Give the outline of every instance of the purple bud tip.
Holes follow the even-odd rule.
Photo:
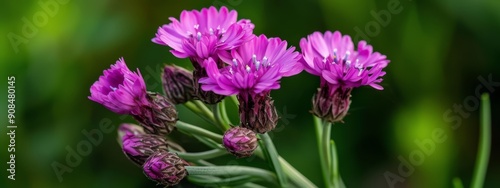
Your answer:
[[[247,157],[252,155],[254,151],[257,147],[257,140],[256,135],[252,130],[242,127],[234,127],[226,131],[223,137],[223,144],[228,151],[229,152],[239,158],[242,157]]]
[[[119,141],[122,142],[124,138],[132,136],[141,134],[145,134],[144,130],[141,126],[134,124],[124,123],[120,125],[118,129]]]
[[[165,139],[157,135],[141,133],[139,132],[126,132],[126,135],[122,139],[122,149],[125,155],[134,163],[139,166],[143,165],[147,158],[153,154],[158,151],[168,151],[168,146]]]
[[[134,114],[136,109],[142,105],[147,105],[145,81],[139,71],[135,72],[130,71],[122,57],[108,69],[104,71],[102,76],[100,76],[98,81],[93,84],[90,89],[91,94],[88,98],[91,100],[101,104],[113,112],[121,114]]]
[[[149,157],[143,166],[144,174],[150,179],[164,185],[168,186],[172,186],[177,184],[188,174],[185,168],[188,164],[184,160],[180,158],[175,154],[164,151],[158,151]]]

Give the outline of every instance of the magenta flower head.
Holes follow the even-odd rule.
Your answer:
[[[147,133],[163,135],[170,133],[173,129],[177,120],[177,113],[174,105],[172,104],[163,97],[154,93],[147,92],[144,80],[139,71],[135,72],[130,71],[121,57],[110,69],[105,70],[102,76],[90,87],[91,95],[89,99],[103,105],[110,110],[116,113],[123,114],[130,114],[141,123]]]
[[[218,64],[219,68],[225,65],[219,60],[219,56],[229,53],[227,51],[237,48],[242,44],[254,37],[253,32],[254,25],[247,19],[237,20],[237,12],[234,10],[229,11],[226,7],[221,7],[219,11],[213,6],[209,8],[204,8],[200,11],[196,10],[188,11],[183,11],[180,16],[180,21],[175,18],[169,18],[171,22],[159,28],[155,38],[152,39],[153,42],[162,45],[168,46],[172,48],[171,53],[178,58],[190,58],[194,68],[193,74],[194,78],[194,92],[198,98],[206,103],[214,104],[223,99],[223,96],[201,90],[198,82],[199,78],[207,76],[204,68],[203,61],[208,58],[214,59]]]
[[[237,12],[234,10],[229,11],[226,7],[221,7],[219,11],[213,6],[209,8],[204,8],[200,11],[196,10],[188,11],[182,11],[180,17],[180,21],[172,17],[169,18],[171,22],[159,28],[155,38],[152,39],[153,42],[162,45],[168,46],[172,48],[171,53],[178,58],[190,58],[196,62],[200,63],[205,59],[211,57],[215,59],[220,51],[229,50],[236,48],[246,41],[252,38],[254,25],[247,19],[237,20]]]
[[[230,129],[226,131],[223,137],[223,144],[227,150],[229,152],[239,158],[244,157],[248,157],[252,155],[258,144],[256,135],[252,130],[242,127],[238,127],[238,126]]]
[[[180,158],[175,154],[169,152],[163,151],[156,152],[147,159],[143,166],[143,170],[145,175],[150,179],[166,186],[172,186],[177,184],[187,175],[187,171],[184,167],[188,165],[184,160]]]
[[[370,86],[378,90],[382,90],[384,88],[378,84],[382,82],[382,76],[386,75],[383,70],[389,62],[386,57],[378,52],[373,52],[372,46],[363,41],[359,42],[356,51],[349,35],[343,35],[338,31],[333,32],[328,31],[323,34],[316,32],[300,40],[300,45],[303,56],[303,61],[304,69],[309,73],[320,77],[320,87],[317,94],[313,97],[313,108],[312,112],[317,116],[324,119],[329,122],[341,122],[347,113],[351,102],[350,99],[352,89],[361,86]]]
[[[133,162],[138,166],[142,166],[148,157],[152,155],[158,151],[168,151],[168,146],[166,141],[163,137],[156,135],[137,132],[126,132],[122,138],[121,143],[124,154]]]
[[[294,47],[287,48],[287,42],[277,38],[268,38],[262,35],[244,44],[240,48],[231,50],[231,58],[222,58],[228,65],[219,69],[214,60],[210,58],[204,61],[208,76],[199,80],[202,85],[202,89],[206,91],[212,91],[218,94],[228,96],[237,94],[240,104],[239,108],[240,114],[241,126],[248,128],[259,133],[264,133],[271,130],[275,127],[278,117],[274,106],[270,96],[270,91],[280,87],[279,80],[283,77],[291,76],[302,72],[302,65],[298,62],[300,59],[300,54],[294,51]]]
[[[91,94],[88,98],[91,100],[101,104],[113,112],[120,114],[137,114],[140,106],[149,104],[146,98],[146,88],[145,83],[139,71],[135,72],[130,71],[122,57],[108,69],[104,71],[102,76],[100,76],[98,81],[93,84],[90,89]]]

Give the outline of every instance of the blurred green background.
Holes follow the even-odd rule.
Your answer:
[[[167,62],[190,67],[188,60],[175,58],[168,52],[169,48],[155,44],[150,41],[159,26],[169,22],[168,17],[179,17],[181,10],[224,5],[239,12],[239,18],[250,18],[255,25],[254,33],[280,37],[296,47],[301,38],[315,31],[338,30],[353,37],[362,33],[375,50],[387,55],[391,62],[386,69],[383,85],[385,90],[379,91],[366,87],[354,90],[351,109],[343,124],[336,124],[332,129],[339,153],[340,172],[347,187],[389,187],[383,173],[390,172],[398,175],[399,155],[407,160],[412,152],[421,150],[414,141],[430,139],[437,128],[444,130],[447,138],[444,142],[435,145],[435,150],[425,157],[421,165],[417,165],[414,172],[395,187],[451,187],[451,178],[460,176],[467,188],[470,182],[477,151],[479,111],[476,105],[475,88],[482,83],[477,77],[500,82],[500,51],[498,45],[500,41],[500,0],[429,0],[415,1],[407,0],[295,1],[231,0],[201,1],[108,1],[92,0],[86,1],[23,0],[19,1],[4,1],[1,6],[0,29],[3,39],[0,46],[1,72],[0,107],[0,187],[155,187],[154,183],[143,176],[141,169],[128,162],[116,141],[116,131],[104,133],[102,142],[91,147],[87,155],[81,157],[81,161],[58,179],[52,165],[58,163],[67,165],[68,148],[75,150],[88,139],[82,132],[98,129],[101,123],[115,128],[122,122],[134,122],[131,118],[116,115],[88,99],[90,85],[101,75],[103,70],[123,56],[131,69],[140,68],[150,91],[161,91],[159,79],[160,67]],[[322,186],[312,118],[309,113],[311,98],[319,83],[318,77],[303,73],[295,77],[282,79],[282,89],[271,92],[279,112],[286,115],[272,134],[279,153],[316,184]],[[7,130],[7,76],[16,76],[16,181],[7,180],[8,143]],[[493,144],[485,187],[498,187],[500,183],[500,156],[498,145],[499,88],[498,84],[488,90],[483,87],[480,92],[491,92],[493,125]],[[249,164],[269,168],[263,161],[257,159],[250,161],[227,157],[212,161],[218,164]],[[191,138],[178,136],[177,141],[190,151],[200,151],[206,149]],[[197,124],[207,124],[180,106],[180,119]],[[464,108],[465,116],[460,116],[455,109]],[[32,30],[25,28],[27,24],[36,24]],[[460,125],[458,129],[452,130],[452,125]],[[54,1],[56,6],[45,6]]]

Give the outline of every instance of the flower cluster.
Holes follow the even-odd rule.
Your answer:
[[[317,116],[324,119],[329,122],[341,122],[347,113],[351,102],[350,98],[352,89],[361,86],[370,86],[381,91],[384,88],[378,84],[383,81],[381,77],[386,74],[383,70],[389,63],[385,56],[377,52],[373,52],[373,48],[364,41],[359,42],[356,51],[349,35],[342,35],[339,31],[333,32],[328,31],[323,34],[319,32],[315,32],[306,38],[302,38],[300,42],[303,58],[304,69],[309,73],[320,77],[320,86],[317,93],[313,98],[313,108],[312,112]]]
[[[247,19],[237,20],[237,12],[223,7],[218,10],[214,7],[200,9],[202,10],[183,11],[178,19],[170,17],[170,23],[160,26],[152,42],[172,48],[170,52],[177,58],[189,58],[195,70],[190,71],[174,65],[166,65],[161,76],[163,90],[163,94],[147,91],[145,82],[139,70],[130,71],[122,57],[106,71],[91,87],[89,99],[101,104],[115,113],[132,115],[141,125],[123,124],[118,129],[119,142],[126,157],[136,165],[142,166],[144,173],[147,177],[164,185],[170,186],[178,184],[188,173],[185,167],[190,164],[171,151],[184,151],[182,147],[168,140],[166,136],[174,132],[178,119],[175,104],[184,104],[194,100],[200,100],[208,104],[216,104],[228,96],[236,96],[239,106],[240,124],[225,131],[222,142],[227,151],[237,157],[250,157],[258,145],[257,134],[264,134],[275,129],[279,117],[270,92],[280,88],[280,79],[293,76],[305,71],[320,78],[320,85],[317,92],[313,97],[312,113],[327,122],[342,122],[348,111],[351,101],[351,92],[354,87],[369,86],[379,90],[384,89],[380,85],[385,68],[389,62],[384,55],[373,51],[372,46],[361,40],[355,50],[351,37],[337,32],[314,33],[300,40],[301,53],[297,51],[284,40],[279,38],[253,34],[254,25]]]
[[[254,25],[248,19],[237,20],[237,12],[233,10],[229,11],[225,6],[218,10],[214,7],[209,8],[204,8],[200,11],[196,10],[182,12],[179,20],[173,17],[169,18],[171,22],[160,27],[152,41],[158,44],[168,46],[172,48],[171,53],[178,58],[189,58],[193,64],[194,88],[197,98],[209,104],[214,104],[222,100],[223,96],[207,91],[201,90],[197,80],[206,76],[205,66],[203,62],[209,58],[211,58],[217,62],[220,69],[224,65],[219,59],[231,50],[237,48],[254,37],[253,32]]]

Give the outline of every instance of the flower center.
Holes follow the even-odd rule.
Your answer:
[[[331,61],[332,64],[336,64],[344,67],[343,68],[344,73],[345,73],[351,68],[352,64],[351,60],[349,58],[351,52],[350,51],[346,51],[343,57],[341,58],[340,59],[337,53],[338,50],[335,48],[333,51],[333,56],[329,57],[325,57],[323,60],[324,63]],[[358,75],[359,77],[366,68],[358,61],[360,60],[356,58],[354,65],[354,69],[355,68],[359,70]]]
[[[219,37],[227,31],[219,26],[214,30],[213,28],[208,28],[208,33],[205,32],[207,32],[206,30],[204,31],[200,29],[200,25],[199,24],[195,24],[193,27],[194,29],[194,33],[196,33],[196,35],[194,35],[191,31],[187,31],[188,36],[191,37],[196,38],[197,41],[200,41],[202,36],[205,35],[216,35]]]

